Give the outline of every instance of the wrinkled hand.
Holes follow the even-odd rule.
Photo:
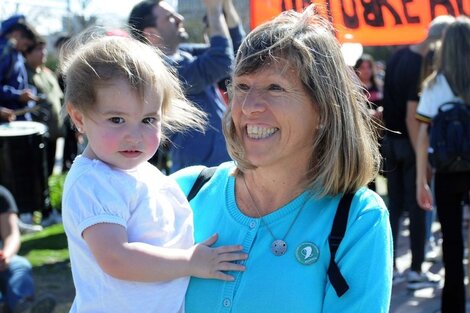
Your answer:
[[[233,281],[234,277],[223,272],[228,271],[245,271],[245,266],[233,262],[247,259],[248,255],[242,252],[243,248],[241,245],[223,246],[215,248],[210,248],[218,240],[218,235],[215,234],[205,241],[198,244],[193,247],[190,259],[190,264],[192,276],[203,278],[209,278],[218,279],[226,281]]]

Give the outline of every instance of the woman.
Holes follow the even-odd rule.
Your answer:
[[[356,62],[354,66],[354,69],[364,89],[363,89],[367,96],[369,101],[374,105],[373,109],[377,109],[381,107],[381,102],[383,97],[382,90],[382,83],[377,80],[375,73],[375,64],[374,60],[372,56],[367,54],[363,54]]]
[[[360,81],[360,83],[363,88],[362,90],[368,99],[370,104],[369,112],[373,118],[380,126],[377,126],[381,129],[383,128],[382,124],[383,112],[382,102],[383,96],[383,86],[382,82],[379,82],[375,74],[375,64],[374,60],[372,56],[368,54],[364,54],[355,62],[354,69]],[[376,186],[375,179],[368,184],[369,189],[376,191]],[[379,142],[381,146],[381,138],[379,138]]]
[[[230,153],[235,162],[223,163],[191,202],[194,214],[195,240],[199,241],[209,233],[219,232],[219,244],[241,243],[249,256],[243,263],[246,267],[245,274],[233,273],[235,280],[229,283],[219,283],[214,280],[192,279],[186,298],[186,312],[230,312],[235,313],[262,312],[388,312],[391,290],[392,264],[392,249],[388,213],[382,200],[378,195],[363,187],[376,176],[380,157],[365,98],[356,82],[353,71],[347,68],[330,24],[316,13],[312,4],[302,14],[290,11],[256,28],[244,40],[237,55],[231,86],[231,103],[224,120],[224,132]],[[340,298],[327,275],[330,259],[328,240],[337,206],[342,195],[348,192],[356,192],[350,208],[346,233],[338,249],[335,260],[349,288]],[[190,167],[173,174],[187,195],[202,167]]]
[[[417,118],[421,122],[418,135],[416,156],[417,164],[417,202],[424,210],[432,210],[433,200],[432,193],[427,181],[427,172],[429,141],[428,129],[431,121],[438,111],[440,105],[452,100],[463,101],[470,104],[470,61],[468,54],[470,47],[470,19],[462,16],[449,26],[444,36],[438,55],[436,70],[424,83],[424,89],[417,110]],[[452,173],[436,171],[434,175],[434,193],[437,212],[443,238],[443,258],[445,269],[445,281],[442,296],[441,309],[444,313],[448,312],[457,313],[465,312],[465,273],[463,264],[464,252],[464,244],[462,230],[462,207],[461,202],[470,189],[470,172],[462,172]]]

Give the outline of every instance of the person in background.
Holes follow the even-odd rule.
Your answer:
[[[13,110],[25,109],[30,101],[37,101],[38,99],[28,87],[28,80],[24,60],[22,53],[32,46],[37,35],[32,26],[27,23],[23,15],[15,15],[6,20],[1,23],[0,34],[0,102],[3,107]],[[16,115],[16,120],[23,120],[32,118],[26,113]]]
[[[433,229],[433,224],[436,219],[436,212],[434,205],[432,210],[426,211],[425,222],[425,261],[436,262],[440,255],[439,250],[439,244],[438,239],[434,236]],[[430,46],[429,50],[424,57],[421,68],[420,81],[420,86],[422,86],[427,77],[428,77],[434,72],[436,63],[437,53],[440,43],[439,41],[434,44]],[[428,164],[427,175],[428,181],[433,189],[434,188],[432,171],[430,164]]]
[[[18,210],[13,196],[9,190],[0,185],[0,238],[2,243],[2,247],[0,251],[0,301],[2,304],[2,313],[14,313],[25,312],[30,309],[34,312],[41,313],[52,312],[55,306],[55,300],[50,296],[44,296],[34,301],[34,285],[31,268],[31,265],[27,259],[17,254],[20,248],[21,242],[17,216]]]
[[[171,162],[170,172],[192,165],[199,165],[214,166],[230,159],[222,132],[222,117],[226,107],[216,84],[222,79],[230,75],[233,58],[233,47],[226,18],[224,17],[223,10],[227,16],[231,16],[234,8],[231,0],[204,0],[209,28],[210,45],[203,50],[199,50],[197,55],[193,55],[179,48],[182,41],[188,37],[183,25],[184,18],[173,9],[168,2],[157,0],[146,0],[135,5],[130,14],[128,22],[131,36],[161,49],[166,56],[166,61],[177,69],[179,77],[184,85],[184,90],[189,99],[202,109],[208,115],[209,125],[204,134],[195,130],[171,136],[171,145],[169,151]],[[237,24],[233,24],[233,30],[238,33],[241,29]]]
[[[44,65],[47,59],[47,53],[46,42],[44,38],[38,37],[35,44],[28,49],[25,53],[26,65],[29,85],[35,87],[37,95],[40,99],[37,104],[42,108],[33,114],[33,120],[43,123],[48,127],[48,132],[49,136],[47,142],[48,146],[47,150],[48,174],[51,175],[55,161],[55,157],[56,143],[57,139],[63,135],[63,126],[59,116],[62,104],[63,94],[58,82],[56,75],[48,68]]]
[[[202,242],[209,233],[220,232],[219,243],[242,242],[244,251],[251,256],[240,264],[246,265],[246,272],[234,274],[235,281],[224,282],[191,278],[186,298],[186,313],[227,311],[239,313],[266,312],[274,313],[367,312],[389,312],[392,272],[392,243],[388,212],[380,196],[365,187],[377,174],[380,160],[375,128],[370,117],[366,98],[361,91],[356,75],[345,62],[331,24],[311,5],[302,13],[287,11],[249,33],[239,48],[229,89],[231,101],[224,119],[224,132],[233,161],[219,165],[210,179],[190,202],[194,215],[195,242]],[[349,213],[344,219],[346,230],[335,256],[329,246],[329,238],[339,201],[343,197],[352,199]],[[172,174],[187,195],[203,167],[193,166]],[[338,283],[343,277],[350,287],[344,289]],[[338,273],[332,263],[338,265]]]
[[[234,53],[235,56],[239,47],[246,35],[242,25],[241,20],[236,9],[231,1],[223,1],[223,14],[226,20],[232,42]],[[184,43],[180,44],[179,48],[193,55],[198,55],[203,53],[207,50],[210,43],[210,30],[207,15],[204,15],[202,20],[204,25],[204,43],[199,44],[195,43]],[[226,77],[217,82],[217,86],[226,105],[229,101],[227,91],[227,84],[229,81],[229,77]]]
[[[64,147],[62,161],[62,172],[67,172],[70,168],[74,160],[78,153],[78,144],[83,141],[81,134],[76,131],[72,126],[69,119],[67,119],[63,122],[64,124]],[[62,47],[72,38],[69,36],[61,36],[55,41],[54,46],[57,54],[60,56]],[[56,74],[60,87],[63,93],[65,89],[64,81],[62,73],[61,74],[59,70]]]
[[[436,171],[434,175],[434,199],[428,183],[428,158],[429,138],[428,129],[431,121],[438,112],[439,106],[447,102],[455,100],[466,103],[470,103],[470,61],[468,57],[468,52],[470,48],[470,18],[461,15],[446,30],[438,55],[436,69],[424,83],[424,88],[417,110],[416,117],[420,122],[420,126],[417,141],[417,157],[416,198],[420,207],[426,210],[431,210],[435,202],[443,239],[442,243],[445,274],[444,288],[442,292],[441,313],[466,313],[465,286],[465,272],[463,263],[464,255],[464,242],[462,230],[462,201],[464,197],[470,190],[470,172],[461,172],[451,173]]]
[[[403,212],[408,211],[410,236],[411,260],[411,266],[405,277],[395,265],[394,276],[394,283],[400,283],[407,279],[407,287],[412,290],[436,286],[441,277],[430,272],[423,272],[422,267],[425,254],[425,213],[418,205],[416,199],[416,169],[415,152],[418,128],[419,124],[415,117],[416,109],[419,99],[419,87],[422,62],[431,45],[440,40],[445,28],[455,19],[450,16],[438,16],[430,23],[427,36],[422,42],[400,49],[393,54],[387,64],[384,84],[383,113],[384,124],[387,129],[384,136],[382,150],[384,158],[384,171],[387,179],[390,219],[393,235],[394,250],[396,251],[400,222]]]
[[[365,93],[372,104],[374,109],[381,113],[381,104],[383,96],[383,82],[379,81],[376,76],[375,71],[375,63],[372,55],[364,54],[355,62],[354,69],[357,74]],[[381,114],[377,117],[381,119]]]
[[[48,177],[52,176],[55,161],[57,142],[58,138],[63,136],[63,126],[62,121],[59,117],[62,104],[63,93],[58,83],[56,75],[48,68],[44,65],[47,59],[47,52],[45,39],[41,37],[37,37],[34,44],[27,49],[24,54],[26,62],[26,66],[29,86],[34,87],[36,91],[36,96],[40,99],[37,104],[41,108],[32,114],[33,120],[42,123],[48,127],[48,136],[44,138],[46,142],[47,170]],[[62,222],[59,213],[51,208],[50,205],[42,211],[42,219],[41,224],[43,227]]]
[[[182,131],[190,127],[203,128],[205,114],[185,99],[178,79],[164,63],[162,55],[153,47],[130,38],[118,37],[101,37],[91,34],[91,40],[83,43],[80,36],[72,47],[63,68],[66,86],[65,99],[66,110],[78,131],[87,137],[87,145],[83,153],[76,157],[65,180],[62,203],[63,224],[67,236],[76,295],[70,312],[184,312],[184,296],[190,276],[231,281],[233,273],[244,270],[243,266],[232,262],[246,259],[247,255],[236,245],[210,248],[218,240],[215,234],[201,244],[194,245],[192,213],[181,191],[172,179],[147,162],[155,153],[166,131]]]
[[[23,54],[27,49],[33,45],[38,35],[34,28],[28,23],[23,15],[14,15],[2,22],[0,29],[0,103],[3,121],[17,121],[32,120],[28,104],[31,100],[33,106],[39,99],[29,87]],[[31,214],[22,215],[23,220],[18,220],[21,232],[37,232],[42,230],[42,226],[32,224]]]
[[[355,62],[354,69],[358,77],[363,88],[363,91],[367,98],[370,103],[369,112],[377,123],[379,128],[381,128],[383,123],[382,118],[383,106],[382,108],[383,88],[383,82],[378,80],[375,74],[375,64],[374,60],[371,55],[364,54]],[[376,185],[375,181],[370,182],[368,187],[375,191],[376,189]],[[381,144],[381,138],[379,138],[379,144]]]

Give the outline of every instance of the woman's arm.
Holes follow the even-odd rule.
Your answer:
[[[416,194],[418,205],[422,208],[426,210],[432,210],[433,199],[431,190],[428,184],[427,175],[428,154],[429,142],[428,128],[428,124],[424,123],[420,123],[417,140],[416,147]]]

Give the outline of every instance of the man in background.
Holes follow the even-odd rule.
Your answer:
[[[48,127],[48,135],[44,139],[46,144],[47,174],[48,179],[52,175],[55,162],[55,158],[58,138],[64,135],[62,120],[59,117],[62,104],[63,95],[56,74],[44,65],[47,59],[46,40],[42,37],[38,36],[34,44],[27,49],[24,55],[26,60],[26,66],[29,86],[35,87],[36,95],[40,100],[36,103],[40,109],[31,114],[34,121],[39,122]],[[53,210],[49,202],[42,210],[42,215],[41,226],[46,227],[61,222],[60,214],[55,210]]]
[[[180,43],[188,37],[183,25],[184,18],[173,9],[166,1],[154,0],[147,0],[137,4],[130,13],[129,20],[130,31],[132,36],[159,48],[167,57],[167,62],[176,68],[188,98],[207,113],[209,125],[205,133],[191,131],[181,134],[171,135],[171,147],[169,147],[171,163],[171,172],[192,165],[199,165],[214,166],[230,159],[226,147],[222,131],[222,119],[226,106],[216,85],[218,81],[230,76],[231,66],[234,56],[232,39],[237,42],[242,40],[236,38],[244,36],[243,30],[240,26],[240,21],[231,0],[205,0],[207,19],[208,23],[209,43],[206,47],[192,50],[187,44],[184,49],[180,49]]]
[[[6,20],[1,23],[0,34],[0,106],[13,110],[26,109],[28,101],[37,101],[38,99],[28,87],[28,82],[24,59],[22,54],[31,46],[34,44],[36,33],[32,26],[27,23],[23,15],[15,15]],[[16,120],[24,120],[31,119],[29,115],[23,113],[16,116]]]
[[[17,255],[21,244],[17,213],[18,211],[13,195],[4,187],[0,185],[0,237],[2,244],[2,248],[0,251],[0,308],[0,312],[7,313],[14,313],[25,312],[29,309],[33,312],[52,312],[55,306],[56,302],[51,296],[43,296],[34,301],[34,285],[30,263],[26,258]]]

